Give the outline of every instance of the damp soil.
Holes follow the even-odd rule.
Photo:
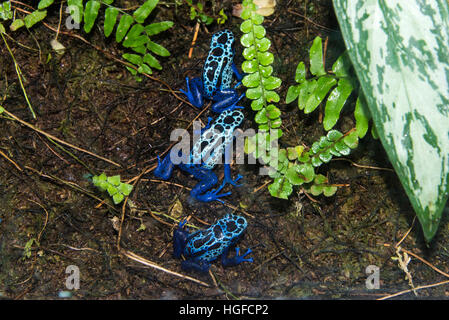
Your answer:
[[[334,183],[341,185],[333,197],[314,197],[296,189],[288,201],[271,197],[267,189],[268,177],[259,174],[259,165],[232,165],[233,175],[242,174],[242,186],[228,189],[232,194],[223,198],[224,202],[200,203],[191,199],[188,191],[198,182],[177,168],[167,183],[152,176],[158,157],[171,147],[170,132],[177,128],[187,128],[197,116],[205,124],[208,116],[214,116],[208,108],[203,112],[181,101],[178,89],[185,87],[185,77],[198,76],[207,53],[211,33],[226,26],[239,36],[239,18],[232,16],[232,7],[239,1],[222,1],[221,5],[229,18],[224,25],[201,26],[191,59],[188,55],[195,29],[195,22],[190,20],[188,6],[160,6],[150,18],[157,21],[172,20],[174,27],[153,39],[172,52],[169,57],[160,59],[163,69],[137,81],[118,60],[124,48],[103,36],[100,22],[88,36],[81,30],[69,31],[62,25],[58,39],[66,48],[62,56],[51,50],[50,41],[55,38],[59,17],[59,8],[50,11],[46,23],[10,33],[6,39],[22,73],[27,96],[36,114],[33,118],[26,101],[11,57],[3,41],[1,46],[0,76],[1,105],[22,123],[3,114],[0,121],[0,299],[58,299],[60,291],[70,291],[66,286],[68,266],[79,267],[80,288],[72,291],[72,299],[272,299],[375,299],[400,293],[390,299],[444,298],[449,296],[449,286],[439,285],[414,292],[410,288],[446,282],[449,269],[449,227],[447,218],[443,219],[438,234],[430,245],[425,244],[418,221],[380,143],[368,134],[350,156],[332,161],[318,169]],[[275,58],[274,70],[284,83],[280,90],[284,136],[279,141],[283,146],[308,145],[324,133],[320,120],[320,111],[305,116],[294,104],[284,104],[287,87],[294,83],[294,73],[298,61],[307,61],[308,49],[317,34],[327,41],[327,61],[332,61],[343,49],[343,42],[330,1],[280,0],[274,15],[266,18],[265,25]],[[244,215],[249,227],[237,245],[243,250],[251,247],[254,262],[226,268],[214,261],[208,274],[182,271],[179,260],[172,257],[172,233],[179,220],[188,217],[192,226],[202,228],[228,213]],[[109,176],[119,174],[123,180],[134,184],[134,189],[125,206],[113,204],[110,198],[92,185],[85,175],[104,172]],[[369,289],[366,284],[369,266],[379,267],[379,289]],[[247,100],[243,99],[245,118],[242,129],[255,128],[254,115]],[[354,124],[349,111],[339,122],[340,129],[350,128]],[[236,44],[236,65],[242,64],[241,45]],[[127,1],[122,7],[131,7],[138,1]],[[220,178],[223,170],[219,165],[215,170]],[[47,134],[58,138],[67,144],[58,143]],[[85,41],[69,34],[81,35]],[[150,263],[166,269],[156,269]]]

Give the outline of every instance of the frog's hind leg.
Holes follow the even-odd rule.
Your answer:
[[[188,260],[186,260],[181,262],[181,268],[186,271],[197,271],[202,273],[206,273],[209,271],[210,265],[208,262],[192,259]]]
[[[216,175],[209,169],[203,168],[198,166],[194,166],[190,165],[180,164],[180,168],[185,171],[193,175],[199,181],[191,191],[190,193],[192,197],[200,201],[205,202],[210,202],[216,200],[223,203],[219,198],[226,196],[230,194],[230,192],[221,194],[218,194],[221,188],[214,190],[210,190],[218,183],[218,179]]]
[[[186,81],[187,91],[180,89],[180,91],[186,95],[188,99],[191,104],[198,108],[202,108],[204,103],[203,98],[203,87],[202,83],[201,78],[197,77],[198,78],[193,78],[190,82],[188,77],[186,77]]]
[[[253,262],[253,258],[244,258],[252,252],[252,251],[253,250],[249,249],[242,255],[240,255],[240,249],[236,247],[236,252],[235,256],[231,258],[227,258],[228,252],[229,252],[229,248],[227,248],[223,253],[221,258],[222,264],[224,267],[235,266],[243,262]]]

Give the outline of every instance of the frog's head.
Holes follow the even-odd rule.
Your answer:
[[[245,218],[241,216],[236,215],[228,214],[222,220],[225,233],[230,234],[232,234],[232,238],[233,238],[237,237],[244,232],[247,226],[247,222]]]
[[[217,44],[220,46],[229,47],[233,48],[235,40],[234,37],[233,33],[229,30],[228,29],[224,29],[216,32],[212,35],[211,44]]]

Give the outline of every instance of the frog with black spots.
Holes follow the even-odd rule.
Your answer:
[[[247,222],[245,218],[237,215],[228,214],[207,228],[190,234],[184,227],[186,220],[180,222],[178,228],[174,231],[173,238],[174,256],[179,259],[182,255],[187,259],[181,262],[182,269],[188,271],[192,270],[202,272],[207,272],[210,267],[210,263],[220,257],[223,267],[235,266],[243,262],[253,262],[253,258],[245,258],[252,252],[250,248],[244,254],[240,255],[240,251],[237,247],[235,256],[228,258],[228,254],[230,249],[239,239],[247,227]]]

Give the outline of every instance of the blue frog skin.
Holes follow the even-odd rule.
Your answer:
[[[214,33],[211,40],[209,53],[203,67],[202,78],[197,77],[190,80],[186,77],[187,91],[181,90],[187,97],[190,103],[196,107],[202,108],[204,103],[204,98],[211,100],[214,102],[211,108],[214,112],[219,113],[235,105],[244,95],[239,96],[235,89],[240,83],[242,76],[238,71],[233,61],[234,57],[234,34],[230,31],[226,29]],[[232,89],[233,74],[239,83]]]
[[[186,220],[180,222],[178,229],[174,231],[173,237],[174,257],[179,258],[183,255],[186,259],[181,264],[182,270],[191,271],[207,272],[210,267],[210,263],[220,257],[223,267],[234,266],[244,262],[253,262],[253,258],[244,258],[252,252],[249,248],[244,255],[240,255],[239,248],[236,248],[236,253],[234,257],[228,258],[229,249],[235,244],[247,227],[247,222],[244,217],[230,214],[228,214],[206,229],[200,230],[190,234],[184,227]]]
[[[203,97],[213,100],[212,110],[219,114],[211,126],[212,117],[207,124],[201,131],[200,138],[195,142],[187,160],[177,165],[184,171],[192,175],[199,181],[191,191],[191,197],[203,202],[217,201],[223,202],[220,198],[231,194],[231,192],[219,193],[227,183],[237,187],[236,183],[242,176],[238,175],[234,181],[231,176],[230,161],[231,147],[235,129],[240,125],[244,118],[243,113],[236,109],[243,108],[236,105],[243,95],[239,97],[235,89],[231,87],[233,75],[240,81],[242,77],[238,72],[233,62],[234,52],[233,48],[234,36],[229,30],[222,30],[213,34],[209,54],[204,65],[202,78],[194,78],[190,83],[187,77],[187,91],[180,90],[186,94],[190,102],[199,108],[203,107]],[[158,156],[158,165],[154,172],[155,176],[165,180],[169,179],[175,166],[171,158],[172,152],[161,161]],[[222,159],[224,154],[225,159],[223,183],[217,188],[213,189],[218,183],[218,178],[212,170],[217,163]],[[178,159],[185,155],[178,153]]]
[[[211,125],[209,120],[208,125],[203,129],[199,139],[195,142],[186,162],[178,164],[179,168],[188,173],[193,175],[199,181],[191,191],[190,194],[193,198],[203,202],[218,201],[223,202],[220,198],[231,194],[231,192],[219,193],[227,183],[237,187],[237,181],[243,177],[239,174],[236,178],[232,180],[230,164],[230,158],[231,146],[234,136],[235,129],[240,125],[244,118],[243,113],[236,109],[229,109],[222,112]],[[158,165],[153,175],[167,181],[171,176],[175,165],[171,158],[172,154],[171,152],[161,161],[158,156]],[[225,155],[224,174],[224,178],[221,185],[217,188],[213,189],[218,183],[218,179],[216,175],[212,170],[215,166]],[[182,154],[177,154],[181,158]]]

